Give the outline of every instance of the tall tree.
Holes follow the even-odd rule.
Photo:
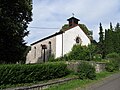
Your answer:
[[[118,22],[115,27],[116,28],[112,28],[112,23],[110,23],[110,29],[106,30],[105,31],[105,48],[106,54],[113,53],[113,52],[120,53],[120,26]]]
[[[26,44],[24,40],[24,37],[28,35],[29,31],[27,29],[29,22],[32,21],[32,0],[0,0],[0,63],[12,63],[21,62],[19,61],[23,60],[24,53],[26,49],[26,45],[24,44]]]
[[[115,41],[114,45],[115,51],[116,53],[120,53],[120,24],[118,22],[115,27],[114,36],[114,43]]]
[[[105,51],[106,55],[110,53],[114,52],[114,32],[112,30],[108,29],[109,30],[105,30]]]
[[[110,30],[113,31],[113,27],[111,21],[110,24]]]
[[[104,58],[104,35],[102,34],[104,34],[101,22],[100,24],[99,31],[99,38],[98,49],[98,53],[102,55],[102,58]]]

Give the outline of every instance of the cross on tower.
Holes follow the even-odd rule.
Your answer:
[[[72,13],[72,14],[74,18],[74,13]]]

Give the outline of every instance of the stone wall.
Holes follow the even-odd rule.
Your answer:
[[[80,64],[81,61],[80,60],[77,60],[77,61],[66,61],[67,67],[70,70],[75,72],[77,72],[78,65]],[[107,64],[103,62],[94,62],[94,61],[90,61],[88,63],[90,63],[92,65],[95,66],[95,69],[96,69],[96,73],[102,72],[100,72],[105,70],[105,65]],[[86,62],[87,62],[87,61]]]

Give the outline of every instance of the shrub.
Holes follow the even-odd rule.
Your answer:
[[[98,62],[102,61],[102,55],[100,54],[95,54],[93,58],[93,60]]]
[[[52,62],[55,61],[55,55],[53,54],[49,56],[48,61]]]
[[[71,52],[69,53],[68,54],[68,58],[71,60],[86,60],[84,59],[88,60],[89,54],[89,52],[86,46],[76,45],[74,45]]]
[[[115,59],[120,57],[119,54],[118,54],[114,52],[115,53],[111,53],[106,56],[106,58],[111,59]]]
[[[86,46],[76,45],[73,46],[72,51],[67,54],[67,59],[70,60],[84,60],[89,61],[93,59],[93,57],[95,50],[95,46],[91,44],[91,45]]]
[[[106,56],[106,57],[109,61],[106,66],[106,70],[110,72],[116,71],[119,70],[120,64],[120,58],[119,54],[115,53],[111,53]]]
[[[78,74],[80,79],[95,79],[96,76],[95,69],[92,65],[86,62],[81,62],[78,67]]]
[[[62,63],[49,63],[45,64],[40,64],[24,65],[0,65],[0,85],[12,84],[25,83],[30,83],[38,81],[46,80],[50,79],[57,78],[64,76],[68,74],[67,65]]]
[[[119,63],[116,61],[110,60],[106,65],[105,69],[106,67],[106,71],[111,72],[118,71],[119,69]]]

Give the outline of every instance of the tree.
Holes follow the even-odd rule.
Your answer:
[[[115,27],[116,28],[112,28],[112,23],[110,23],[110,29],[106,30],[105,31],[105,49],[106,55],[112,53],[117,52],[115,53],[120,53],[120,26],[118,22]]]
[[[113,31],[113,27],[111,21],[110,24],[110,30]]]
[[[104,37],[103,32],[104,34],[101,22],[100,25],[99,30],[100,30],[99,34],[100,38],[99,36],[98,49],[98,53],[102,55],[102,58],[104,58]]]
[[[0,63],[14,63],[19,62],[24,59],[24,51],[25,53],[27,46],[26,48],[26,44],[24,40],[24,37],[28,35],[29,31],[27,29],[29,22],[32,21],[32,17],[31,19],[32,13],[32,0],[0,0]]]
[[[120,24],[118,22],[115,27],[114,36],[114,48],[116,53],[120,53]]]
[[[109,29],[107,30],[106,28],[105,33],[105,53],[106,55],[110,53],[114,52],[114,44],[113,39],[114,41],[113,36],[113,31]]]

